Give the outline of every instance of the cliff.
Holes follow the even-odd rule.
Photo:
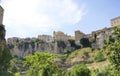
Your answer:
[[[83,47],[87,47],[85,46],[89,47],[88,46],[94,49],[101,49],[105,46],[105,42],[109,40],[109,38],[112,34],[114,30],[114,28],[112,27],[108,28],[104,28],[100,30],[94,31],[90,34],[86,34],[85,36],[80,36],[79,38],[79,42],[80,40],[79,45],[81,45]]]
[[[60,41],[46,42],[40,39],[36,38],[20,38],[14,37],[12,38],[8,38],[7,41],[7,45],[10,50],[11,54],[14,56],[23,57],[29,54],[32,54],[36,51],[46,52],[55,53],[65,53],[65,52],[74,50],[74,47],[71,47],[71,45],[69,41]]]
[[[79,44],[75,44],[76,41],[72,40],[57,40],[51,37],[52,36],[43,35],[42,37],[42,35],[37,38],[19,38],[15,37],[9,38],[7,40],[7,46],[10,50],[11,54],[14,56],[23,57],[29,54],[31,54],[35,52],[36,51],[46,52],[55,53],[68,53],[76,49],[80,49],[80,46],[84,48],[85,47],[90,47],[94,49],[98,49],[99,47],[99,49],[103,48],[105,44],[104,43],[109,40],[109,36],[111,36],[113,31],[113,30],[112,26],[111,28],[103,28],[105,29],[95,31],[90,34],[85,35],[78,37],[78,38],[77,42],[79,39]]]

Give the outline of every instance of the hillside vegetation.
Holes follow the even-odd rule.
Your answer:
[[[88,67],[89,68],[92,70],[99,68],[102,66],[102,67],[107,66],[108,66],[109,63],[105,56],[104,52],[101,50],[93,50],[90,48],[82,48],[84,49],[80,49],[75,51],[70,54],[69,55],[66,60],[66,63],[73,65],[78,64],[86,64]],[[102,64],[104,65],[99,65]]]
[[[5,34],[4,32],[0,34],[0,35],[4,37],[0,37],[0,40],[4,42],[2,43],[0,43],[1,47],[0,45],[0,61],[2,61],[0,64],[0,76],[120,76],[120,28],[115,28],[115,30],[113,34],[114,35],[110,37],[109,41],[105,43],[107,45],[103,48],[105,49],[93,49],[88,47],[86,48],[78,49],[74,51],[62,54],[52,54],[48,52],[42,52],[38,51],[28,55],[23,58],[19,58],[15,56],[10,59],[11,57],[9,52],[7,49],[6,45],[4,45],[5,43],[5,37],[4,39]],[[1,28],[0,30],[1,32]]]

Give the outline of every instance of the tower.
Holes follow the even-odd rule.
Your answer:
[[[3,16],[4,10],[0,5],[0,24],[4,23],[3,22]]]
[[[80,44],[80,39],[84,37],[82,36],[86,36],[85,35],[84,33],[79,31],[78,29],[76,32],[75,30],[75,42],[76,44]]]

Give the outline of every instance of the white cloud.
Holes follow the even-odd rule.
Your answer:
[[[58,29],[64,25],[73,25],[79,22],[84,14],[84,8],[83,6],[79,7],[78,5],[73,2],[73,0],[6,0],[3,5],[4,10],[5,8],[4,19],[4,25],[6,25],[7,35],[7,37],[16,36],[20,36],[24,37],[33,35],[34,33],[34,36],[40,33],[41,32],[49,32],[47,31]]]

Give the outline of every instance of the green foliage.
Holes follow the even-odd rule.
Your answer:
[[[61,71],[59,67],[55,64],[54,60],[56,56],[52,54],[45,52],[35,52],[35,54],[33,55],[29,55],[25,57],[24,65],[29,68],[27,75],[28,76],[60,76],[61,75]]]
[[[106,43],[106,47],[105,48],[107,55],[108,59],[115,69],[119,71],[120,73],[120,28],[116,27],[114,29],[113,35],[110,37],[109,42]]]
[[[20,76],[20,73],[15,73],[15,76]]]
[[[94,59],[96,62],[100,62],[105,60],[105,58],[101,51],[99,52],[95,55]]]
[[[5,29],[4,25],[0,24],[0,33],[1,35],[4,31],[5,34]]]
[[[114,69],[112,69],[111,74],[111,76],[120,76],[120,70]]]
[[[5,34],[5,29],[4,25],[0,24],[0,38],[4,38]]]
[[[110,74],[110,70],[104,69],[106,70],[101,70],[101,71],[97,69],[98,70],[91,71],[91,76],[113,76]]]
[[[81,48],[81,46],[80,45],[76,45],[75,42],[75,40],[68,40],[71,45],[71,47],[74,47],[75,49],[76,50]]]
[[[37,37],[34,41],[35,43],[39,43],[40,41]]]
[[[91,47],[91,44],[88,38],[83,38],[80,40],[80,44],[81,43],[83,47]]]
[[[0,76],[14,76],[12,73],[5,71],[0,71]]]
[[[84,51],[84,53],[83,51],[84,56],[89,57],[89,52]]]
[[[18,59],[20,58],[14,57],[10,60],[10,65],[9,70],[10,72],[15,73],[19,72],[21,70],[20,65],[22,65],[22,60]]]
[[[5,42],[5,30],[4,25],[0,24],[0,76],[10,76],[12,75],[8,72],[7,72],[9,65],[9,64],[11,57],[10,51],[7,49]]]
[[[2,49],[0,49],[0,71],[7,71],[7,67],[8,68],[10,63],[11,55],[8,49],[6,48]]]
[[[71,70],[67,70],[69,71],[63,73],[63,76],[90,76],[90,71],[87,67],[86,65],[81,64],[79,65],[75,65]]]
[[[66,45],[64,41],[57,41],[58,48],[59,47],[66,48]]]
[[[91,76],[120,76],[120,72],[116,70],[112,70],[112,67],[109,65],[103,68],[101,68],[94,70],[91,71]]]
[[[68,54],[57,54],[57,58],[61,59],[64,63],[65,62],[68,56]]]
[[[4,27],[4,25],[2,24],[0,24],[0,30],[5,30]]]
[[[71,47],[75,47],[76,46],[75,41],[76,40],[67,40],[70,42],[71,46]]]

